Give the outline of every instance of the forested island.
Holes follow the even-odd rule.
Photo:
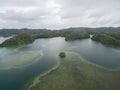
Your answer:
[[[59,56],[62,58],[65,58],[66,57],[66,53],[64,52],[60,52]]]
[[[102,43],[103,44],[115,46],[120,46],[120,38],[119,40],[120,36],[117,35],[119,34],[114,35],[116,34],[107,34],[99,33],[95,33],[91,39]]]
[[[90,38],[91,33],[93,35],[92,40],[98,41],[102,43],[103,44],[111,45],[116,46],[120,46],[120,27],[106,27],[94,28],[83,27],[79,28],[70,28],[57,30],[43,29],[29,29],[25,28],[21,29],[1,29],[0,32],[0,36],[4,36],[19,35],[4,42],[0,46],[3,46],[8,47],[9,45],[12,46],[18,46],[23,44],[27,44],[32,42],[35,40],[33,39],[44,38],[61,37],[65,37],[65,40],[68,41],[82,39]],[[22,32],[31,33],[28,35],[20,34],[18,33],[22,33]],[[25,38],[28,37],[30,38]]]
[[[15,47],[27,44],[32,43],[34,40],[33,36],[28,33],[21,33],[5,41],[1,44],[0,43],[0,47]]]
[[[27,28],[17,29],[0,29],[0,36],[9,36],[18,34],[23,32],[27,32],[31,34],[38,35],[42,37],[44,36],[45,37],[60,36],[64,36],[72,32],[82,32],[80,31],[89,32],[87,33],[92,34],[96,32],[107,33],[120,33],[120,27],[103,27],[95,28],[83,27],[79,27],[77,28],[69,28],[56,30],[44,29],[31,29]]]
[[[91,36],[86,32],[82,32],[76,33],[78,32],[74,33],[76,32],[72,33],[68,34],[70,35],[66,35],[65,39],[66,41],[75,40],[88,38]]]

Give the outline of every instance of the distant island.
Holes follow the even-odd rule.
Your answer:
[[[72,33],[71,33],[67,35],[66,35],[65,39],[66,41],[75,40],[81,39],[90,38],[90,35],[86,32],[74,32]]]
[[[93,35],[92,40],[101,42],[103,44],[115,46],[120,46],[120,27],[103,27],[95,28],[83,27],[80,27],[76,28],[69,28],[57,30],[43,29],[29,29],[25,28],[21,29],[0,29],[0,36],[7,36],[16,35],[20,36],[17,34],[24,32],[30,33],[32,35],[24,35],[31,38],[28,39],[30,40],[26,40],[27,38],[26,39],[22,39],[22,42],[21,39],[16,39],[18,40],[14,39],[13,41],[13,38],[4,42],[0,46],[4,46],[6,47],[13,46],[17,46],[30,43],[34,41],[34,39],[45,38],[60,37],[64,37],[66,41],[70,41],[83,39],[90,38],[90,35]],[[20,38],[22,37],[17,37]],[[16,36],[15,38],[17,38]]]
[[[18,34],[18,35],[11,38],[5,41],[1,44],[0,43],[0,47],[16,47],[27,44],[32,43],[34,40],[33,36],[31,34],[27,33],[22,33]]]

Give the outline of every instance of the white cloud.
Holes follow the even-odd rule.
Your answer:
[[[74,27],[75,26],[79,27],[84,27],[111,26],[120,26],[120,19],[119,21],[120,15],[120,11],[119,13],[120,7],[120,1],[118,0],[0,0],[0,28],[53,28],[51,29],[58,28]]]

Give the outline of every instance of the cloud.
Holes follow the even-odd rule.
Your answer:
[[[0,28],[50,28],[54,29],[70,27],[91,27],[110,26],[120,26],[120,19],[119,21],[120,15],[120,11],[119,13],[120,7],[120,1],[118,0],[1,0],[0,3]]]

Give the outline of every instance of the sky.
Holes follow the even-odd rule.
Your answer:
[[[39,28],[58,29],[72,27],[113,27],[120,26],[120,0],[0,0],[0,28]]]

